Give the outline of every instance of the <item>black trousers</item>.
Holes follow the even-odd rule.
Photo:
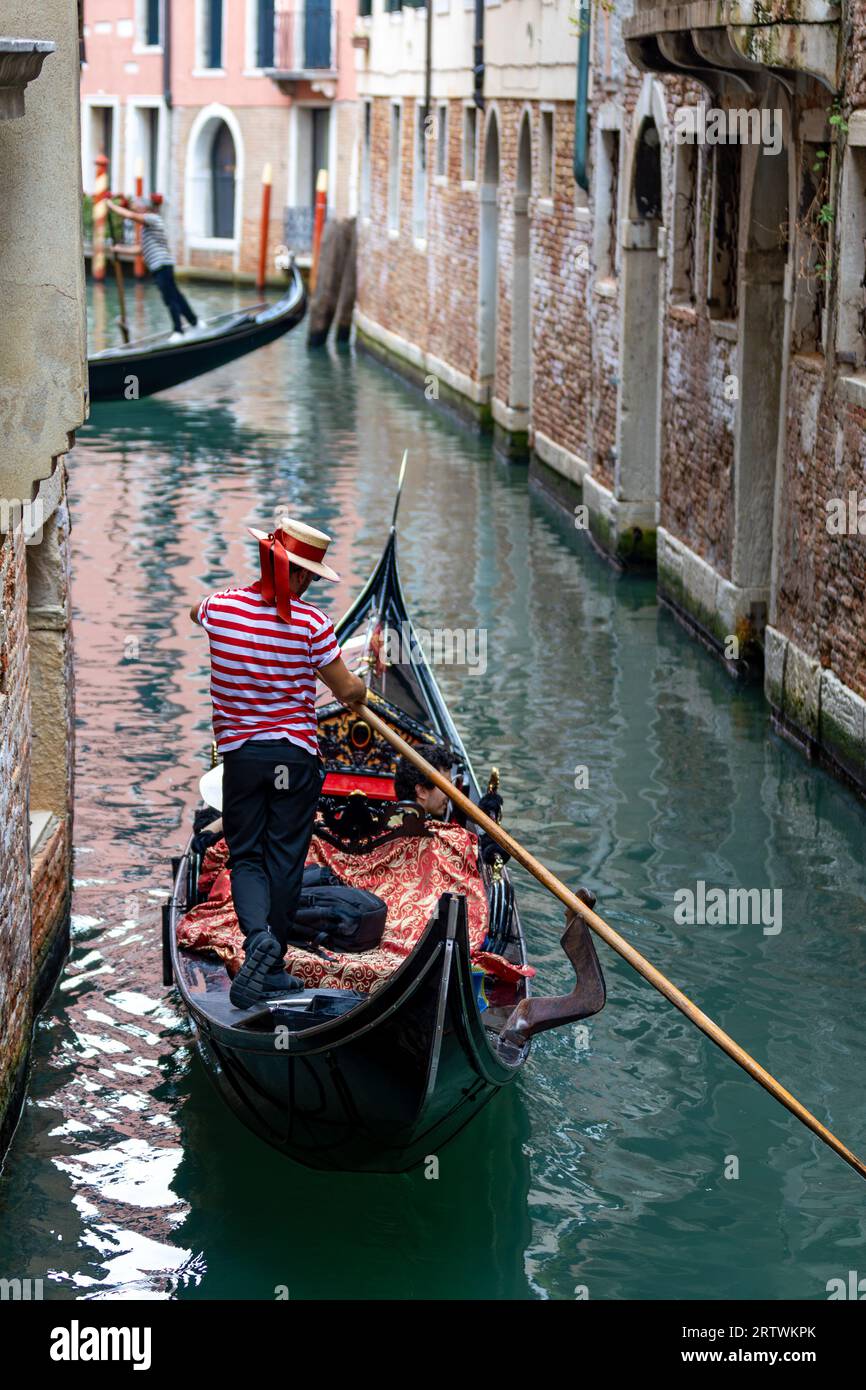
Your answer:
[[[176,283],[173,266],[169,264],[154,270],[151,274],[170,313],[175,331],[183,331],[182,315],[190,324],[194,326],[198,323],[198,318]]]
[[[241,929],[247,939],[269,928],[285,950],[288,933],[299,899],[304,865],[311,838],[316,806],[325,774],[319,759],[286,739],[276,741],[248,742],[225,755],[223,778],[223,827],[229,851],[232,896]]]

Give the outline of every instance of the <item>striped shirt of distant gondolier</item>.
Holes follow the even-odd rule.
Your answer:
[[[148,212],[142,225],[141,252],[147,269],[152,272],[166,265],[174,265],[173,258],[168,244],[166,231],[163,219],[157,214]]]
[[[317,608],[293,596],[291,604],[292,622],[287,624],[278,615],[275,607],[262,599],[260,582],[245,588],[229,589],[210,596],[199,607],[198,618],[209,637],[214,733],[219,751],[224,754],[247,742],[284,737],[314,755],[318,752],[315,704],[316,671],[341,655],[331,621]]]

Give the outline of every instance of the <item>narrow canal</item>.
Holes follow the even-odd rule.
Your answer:
[[[480,773],[499,765],[509,826],[568,882],[593,885],[605,915],[853,1147],[864,1151],[862,998],[866,982],[866,816],[852,796],[771,734],[760,693],[740,688],[655,605],[653,583],[616,576],[528,484],[526,472],[497,463],[489,449],[366,359],[306,352],[303,333],[157,400],[96,408],[71,457],[78,728],[76,867],[72,952],[59,988],[37,1027],[30,1097],[0,1184],[0,1269],[46,1280],[46,1297],[243,1298],[423,1298],[826,1298],[826,1281],[866,1267],[860,1181],[603,946],[609,1006],[588,1025],[588,1047],[569,1029],[542,1036],[524,1073],[441,1157],[440,1178],[317,1175],[291,1165],[247,1134],[211,1092],[172,994],[161,987],[158,908],[169,886],[169,857],[181,847],[210,742],[205,650],[185,614],[194,598],[250,572],[254,556],[244,525],[269,519],[278,501],[333,533],[340,590],[322,596],[336,617],[380,553],[402,448],[411,456],[400,527],[400,562],[410,610],[419,625],[486,631],[486,670],[440,666],[436,672]],[[676,926],[674,893],[700,880],[711,886],[782,889],[783,926]],[[547,992],[570,988],[558,906],[520,870],[516,878],[539,984]],[[111,332],[111,292],[92,306],[92,337]],[[233,293],[209,288],[193,295],[205,312],[232,306]],[[138,289],[137,327],[159,323],[160,306]]]

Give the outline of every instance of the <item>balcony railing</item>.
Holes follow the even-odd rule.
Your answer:
[[[270,62],[262,61],[262,65],[273,79],[278,82],[303,80],[326,75],[337,76],[337,15],[332,9],[331,0],[305,0],[305,3],[292,4],[277,10],[274,16],[273,51]]]

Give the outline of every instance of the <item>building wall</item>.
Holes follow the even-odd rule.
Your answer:
[[[113,190],[132,193],[138,160],[145,162],[145,193],[151,192],[148,111],[157,123],[155,191],[163,192],[177,263],[182,270],[248,278],[258,272],[262,177],[266,164],[273,168],[273,183],[266,264],[271,275],[276,275],[275,255],[284,240],[284,208],[313,203],[302,167],[306,152],[298,111],[313,105],[330,110],[329,214],[340,218],[354,213],[351,190],[357,150],[354,63],[351,42],[355,0],[335,0],[337,74],[318,81],[276,82],[258,67],[255,46],[257,0],[225,0],[222,68],[202,69],[198,42],[201,8],[197,0],[175,1],[171,8],[170,70],[166,69],[163,48],[141,49],[142,0],[85,0],[87,62],[81,82],[83,123],[82,163],[85,191],[93,191],[96,156],[102,148],[101,111],[113,112],[114,148],[110,180]],[[194,136],[211,114],[225,119],[235,140],[237,217],[234,236],[216,241],[201,224],[198,206],[209,196],[200,176],[215,126],[207,123],[200,141]],[[302,24],[303,4],[286,2],[277,9],[297,16]]]
[[[0,1153],[12,1132],[22,1096],[34,1016],[51,991],[67,945],[72,844],[73,730],[72,644],[69,599],[69,527],[63,457],[86,410],[85,300],[81,235],[78,29],[75,8],[60,0],[44,0],[36,17],[24,0],[0,0],[0,31],[5,37],[50,39],[57,46],[24,92],[25,113],[0,119],[0,276],[4,285],[4,332],[0,337],[0,378],[2,382],[3,448],[0,457],[0,1037]]]
[[[462,177],[460,129],[463,108],[472,98],[472,13],[455,4],[436,8],[432,99],[449,105],[448,178],[435,177],[433,145],[428,162],[426,238],[412,236],[412,117],[424,94],[424,12],[387,13],[374,1],[372,17],[357,22],[370,47],[358,56],[358,95],[372,105],[371,206],[360,222],[358,327],[361,343],[391,360],[493,429],[504,452],[531,453],[534,474],[572,504],[584,501],[595,541],[621,563],[657,563],[659,595],[740,674],[765,670],[765,689],[780,725],[866,787],[866,624],[862,623],[866,554],[866,352],[863,242],[866,235],[866,11],[853,7],[842,128],[830,123],[831,91],[809,75],[829,51],[822,35],[804,31],[797,61],[805,67],[793,98],[769,77],[763,104],[782,116],[785,148],[775,156],[751,147],[694,146],[687,156],[675,136],[679,108],[714,101],[696,82],[643,72],[628,61],[622,32],[631,4],[592,8],[588,194],[576,187],[572,171],[577,33],[565,4],[521,6],[519,25],[512,0],[485,8],[485,105],[474,181]],[[518,400],[514,379],[521,339],[516,252],[520,129],[527,118],[531,128],[531,400]],[[490,375],[481,370],[486,148],[491,119],[498,121],[499,145],[496,364]],[[832,180],[822,196],[834,209],[827,270],[814,271],[822,234],[810,213],[817,150],[826,152]],[[388,229],[389,121],[392,102],[403,103],[400,227]],[[660,215],[648,214],[636,191],[654,134],[659,152]],[[862,525],[836,536],[827,527],[828,506],[851,493],[865,504]],[[542,121],[553,112],[555,164],[551,196],[544,196]],[[752,103],[739,86],[718,99],[722,107]]]

